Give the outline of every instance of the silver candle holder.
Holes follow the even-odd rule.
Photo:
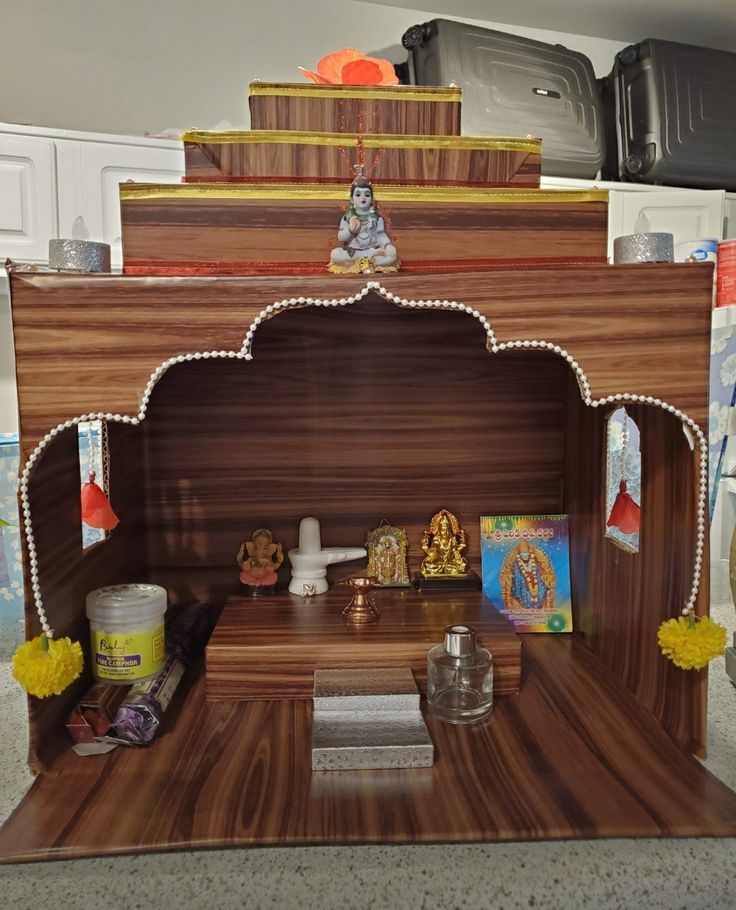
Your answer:
[[[625,264],[649,262],[674,262],[674,238],[671,233],[657,232],[650,232],[622,236],[614,239],[614,264]]]
[[[49,264],[52,269],[81,272],[111,272],[111,248],[109,244],[87,240],[71,239],[50,239],[49,244]]]

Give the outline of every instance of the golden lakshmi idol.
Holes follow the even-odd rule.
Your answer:
[[[421,546],[426,555],[421,565],[421,574],[426,577],[463,576],[468,574],[468,564],[461,552],[467,548],[465,533],[454,514],[444,508],[434,515],[430,522],[429,527],[424,533],[421,542]]]

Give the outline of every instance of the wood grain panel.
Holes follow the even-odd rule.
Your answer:
[[[190,195],[191,186],[167,186],[162,197],[132,198],[130,192],[158,191],[153,185],[120,185],[124,270],[134,269],[137,274],[156,274],[157,269],[208,269],[214,274],[259,274],[267,262],[270,273],[293,274],[326,271],[331,248],[339,246],[337,230],[346,203],[335,200],[274,199],[234,196],[226,198]],[[387,222],[387,229],[406,269],[456,272],[458,262],[502,264],[506,261],[605,261],[607,245],[607,202],[598,201],[578,202],[579,194],[557,193],[554,201],[532,202],[480,189],[484,199],[470,204],[465,199],[391,201],[383,206],[379,190],[375,195]]]
[[[642,485],[640,553],[630,554],[602,535],[605,529],[605,477],[606,421],[600,418],[613,412],[612,405],[601,416],[581,406],[578,391],[571,382],[569,393],[567,474],[565,484],[565,503],[570,515],[571,561],[575,628],[582,633],[584,642],[605,662],[683,748],[702,753],[705,737],[707,671],[682,671],[660,654],[656,639],[659,623],[677,614],[689,597],[695,546],[697,460],[683,433],[681,421],[657,408],[626,404],[627,412],[639,427],[642,459]],[[698,604],[700,613],[707,613],[709,600],[707,574],[700,588]],[[707,546],[703,561],[708,564]]]
[[[203,234],[186,226],[171,224],[144,225],[125,228],[126,256],[124,268],[132,274],[171,274],[171,270],[218,275],[235,275],[262,274],[265,260],[273,270],[283,274],[298,274],[306,269],[312,274],[327,272],[331,249],[337,246],[336,228],[340,215],[331,218],[333,230],[326,230],[319,236],[301,235],[303,243],[291,244],[290,229],[273,230],[253,224],[240,228],[204,229]],[[544,265],[546,261],[602,261],[599,239],[583,225],[572,229],[549,227],[553,235],[543,236],[539,227],[511,231],[502,225],[496,227],[490,222],[476,229],[464,226],[456,229],[417,227],[416,231],[408,224],[401,222],[401,228],[387,228],[400,256],[403,270],[417,272],[426,271],[450,273],[467,266],[481,271],[489,265],[503,266],[513,262],[534,259],[534,265]],[[468,230],[473,231],[476,244],[468,248]],[[243,250],[248,250],[248,258],[242,257]]]
[[[366,97],[366,92],[359,87],[341,86],[294,85],[270,85],[277,93],[268,95],[254,93],[252,85],[249,97],[250,123],[252,129],[364,133],[379,133],[421,135],[460,135],[461,104],[457,89],[410,87],[369,87],[371,94],[378,97]],[[424,96],[426,100],[411,100],[411,96]]]
[[[311,773],[310,768],[311,705],[306,701],[207,702],[202,678],[187,697],[180,691],[166,719],[163,736],[149,749],[119,749],[110,755],[80,759],[69,751],[57,764],[54,775],[42,775],[0,833],[0,856],[6,863],[146,851],[271,844],[496,841],[612,837],[736,836],[736,795],[675,745],[648,712],[595,656],[571,636],[524,636],[526,675],[521,695],[498,699],[487,723],[466,728],[453,727],[430,716],[426,720],[437,751],[435,765],[427,769]]]
[[[92,411],[137,415],[141,395],[156,367],[170,357],[197,350],[238,350],[251,321],[267,304],[297,296],[331,298],[363,289],[366,279],[330,276],[294,278],[139,278],[102,275],[43,274],[12,269],[11,283],[22,446],[27,455],[47,430],[70,417]],[[712,269],[702,264],[646,265],[508,269],[492,273],[445,276],[382,276],[382,284],[393,293],[412,299],[449,299],[468,304],[489,319],[499,342],[536,337],[564,347],[584,368],[595,397],[628,390],[674,403],[705,427],[707,420],[707,374],[709,368]],[[276,316],[280,326],[293,317],[292,311]],[[259,342],[264,325],[256,333],[256,357],[260,356]],[[466,314],[454,314],[456,320],[471,320]]]
[[[105,584],[139,580],[145,575],[145,529],[142,505],[143,451],[141,434],[129,427],[112,424],[109,428],[109,446],[111,465],[110,500],[121,522],[107,540],[83,551],[80,508],[80,474],[76,428],[66,430],[56,436],[40,458],[29,482],[29,495],[38,560],[38,575],[46,612],[56,637],[68,636],[81,642],[85,655],[85,672],[80,680],[60,696],[46,699],[29,698],[30,732],[29,761],[34,770],[48,766],[59,752],[69,748],[63,724],[71,708],[91,682],[89,651],[89,628],[85,614],[85,597],[90,590]],[[26,555],[25,613],[27,637],[38,635],[41,630],[31,594]]]
[[[295,182],[316,183],[349,183],[353,176],[352,165],[359,160],[358,137],[349,135],[258,132],[223,134],[194,132],[183,136],[185,156],[186,182],[207,181]],[[537,145],[536,150],[513,148],[509,140],[495,140],[486,137],[475,139],[462,137],[453,145],[450,137],[441,137],[435,142],[424,136],[383,136],[378,142],[367,140],[365,151],[366,172],[372,180],[407,185],[429,185],[539,188],[542,144],[537,140],[526,141],[526,145]]]
[[[372,596],[382,616],[378,623],[363,628],[347,627],[340,613],[352,596],[345,586],[335,586],[326,593],[305,602],[303,598],[286,594],[269,598],[233,597],[227,602],[206,651],[207,697],[212,699],[293,698],[312,699],[315,668],[357,669],[363,667],[411,667],[422,693],[426,694],[427,651],[442,642],[446,626],[462,623],[474,626],[482,643],[493,653],[494,671],[493,688],[496,695],[518,694],[521,675],[521,641],[511,625],[480,593],[424,596],[413,590],[375,590]],[[345,578],[350,574],[349,566],[341,566]]]
[[[200,582],[209,567],[209,587],[193,593],[221,602],[237,587],[235,557],[241,541],[259,526],[268,526],[287,550],[297,545],[298,521],[313,513],[321,520],[323,545],[363,545],[368,531],[386,517],[408,530],[410,569],[417,570],[422,556],[419,541],[432,515],[443,506],[458,514],[468,534],[470,563],[479,570],[479,516],[484,513],[557,512],[561,510],[565,364],[550,354],[510,352],[496,359],[487,354],[482,326],[451,313],[388,309],[376,301],[348,312],[315,308],[264,324],[250,365],[227,360],[175,366],[159,383],[150,402],[147,420],[148,508],[152,569],[168,582],[170,570],[197,567]],[[330,577],[345,577],[344,565],[330,568]],[[289,577],[286,563],[279,572],[284,586]]]

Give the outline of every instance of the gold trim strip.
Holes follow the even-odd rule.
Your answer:
[[[517,151],[541,154],[542,140],[535,138],[407,135],[397,134],[367,134],[361,138],[366,148],[415,148],[438,149]],[[248,144],[265,143],[311,145],[342,147],[357,147],[359,137],[353,133],[306,132],[302,131],[209,131],[192,129],[181,134],[181,140],[186,143],[229,144]]]
[[[366,100],[404,100],[424,102],[462,102],[462,90],[456,87],[380,86],[320,85],[314,84],[287,84],[254,82],[249,85],[249,96],[264,96],[332,98],[356,97]]]
[[[120,184],[120,201],[179,199],[221,199],[317,201],[347,201],[348,185],[347,184],[318,186],[312,185],[240,185],[209,183],[175,184],[142,184],[128,183]],[[377,202],[465,202],[473,204],[539,204],[607,202],[608,190],[527,190],[471,189],[452,187],[423,187],[382,184],[377,187]]]

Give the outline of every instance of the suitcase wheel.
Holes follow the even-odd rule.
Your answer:
[[[639,60],[639,45],[629,45],[616,54],[615,58],[621,66],[631,66]]]
[[[623,162],[623,172],[633,177],[641,177],[651,170],[657,159],[657,149],[655,143],[648,143],[642,151],[637,151],[633,152],[626,157]]]
[[[408,28],[402,37],[402,44],[405,49],[411,51],[421,46],[430,35],[430,31],[427,23],[412,26]]]
[[[643,155],[639,154],[630,154],[624,161],[624,168],[627,173],[633,175],[637,175],[641,174],[645,166],[645,159]]]

